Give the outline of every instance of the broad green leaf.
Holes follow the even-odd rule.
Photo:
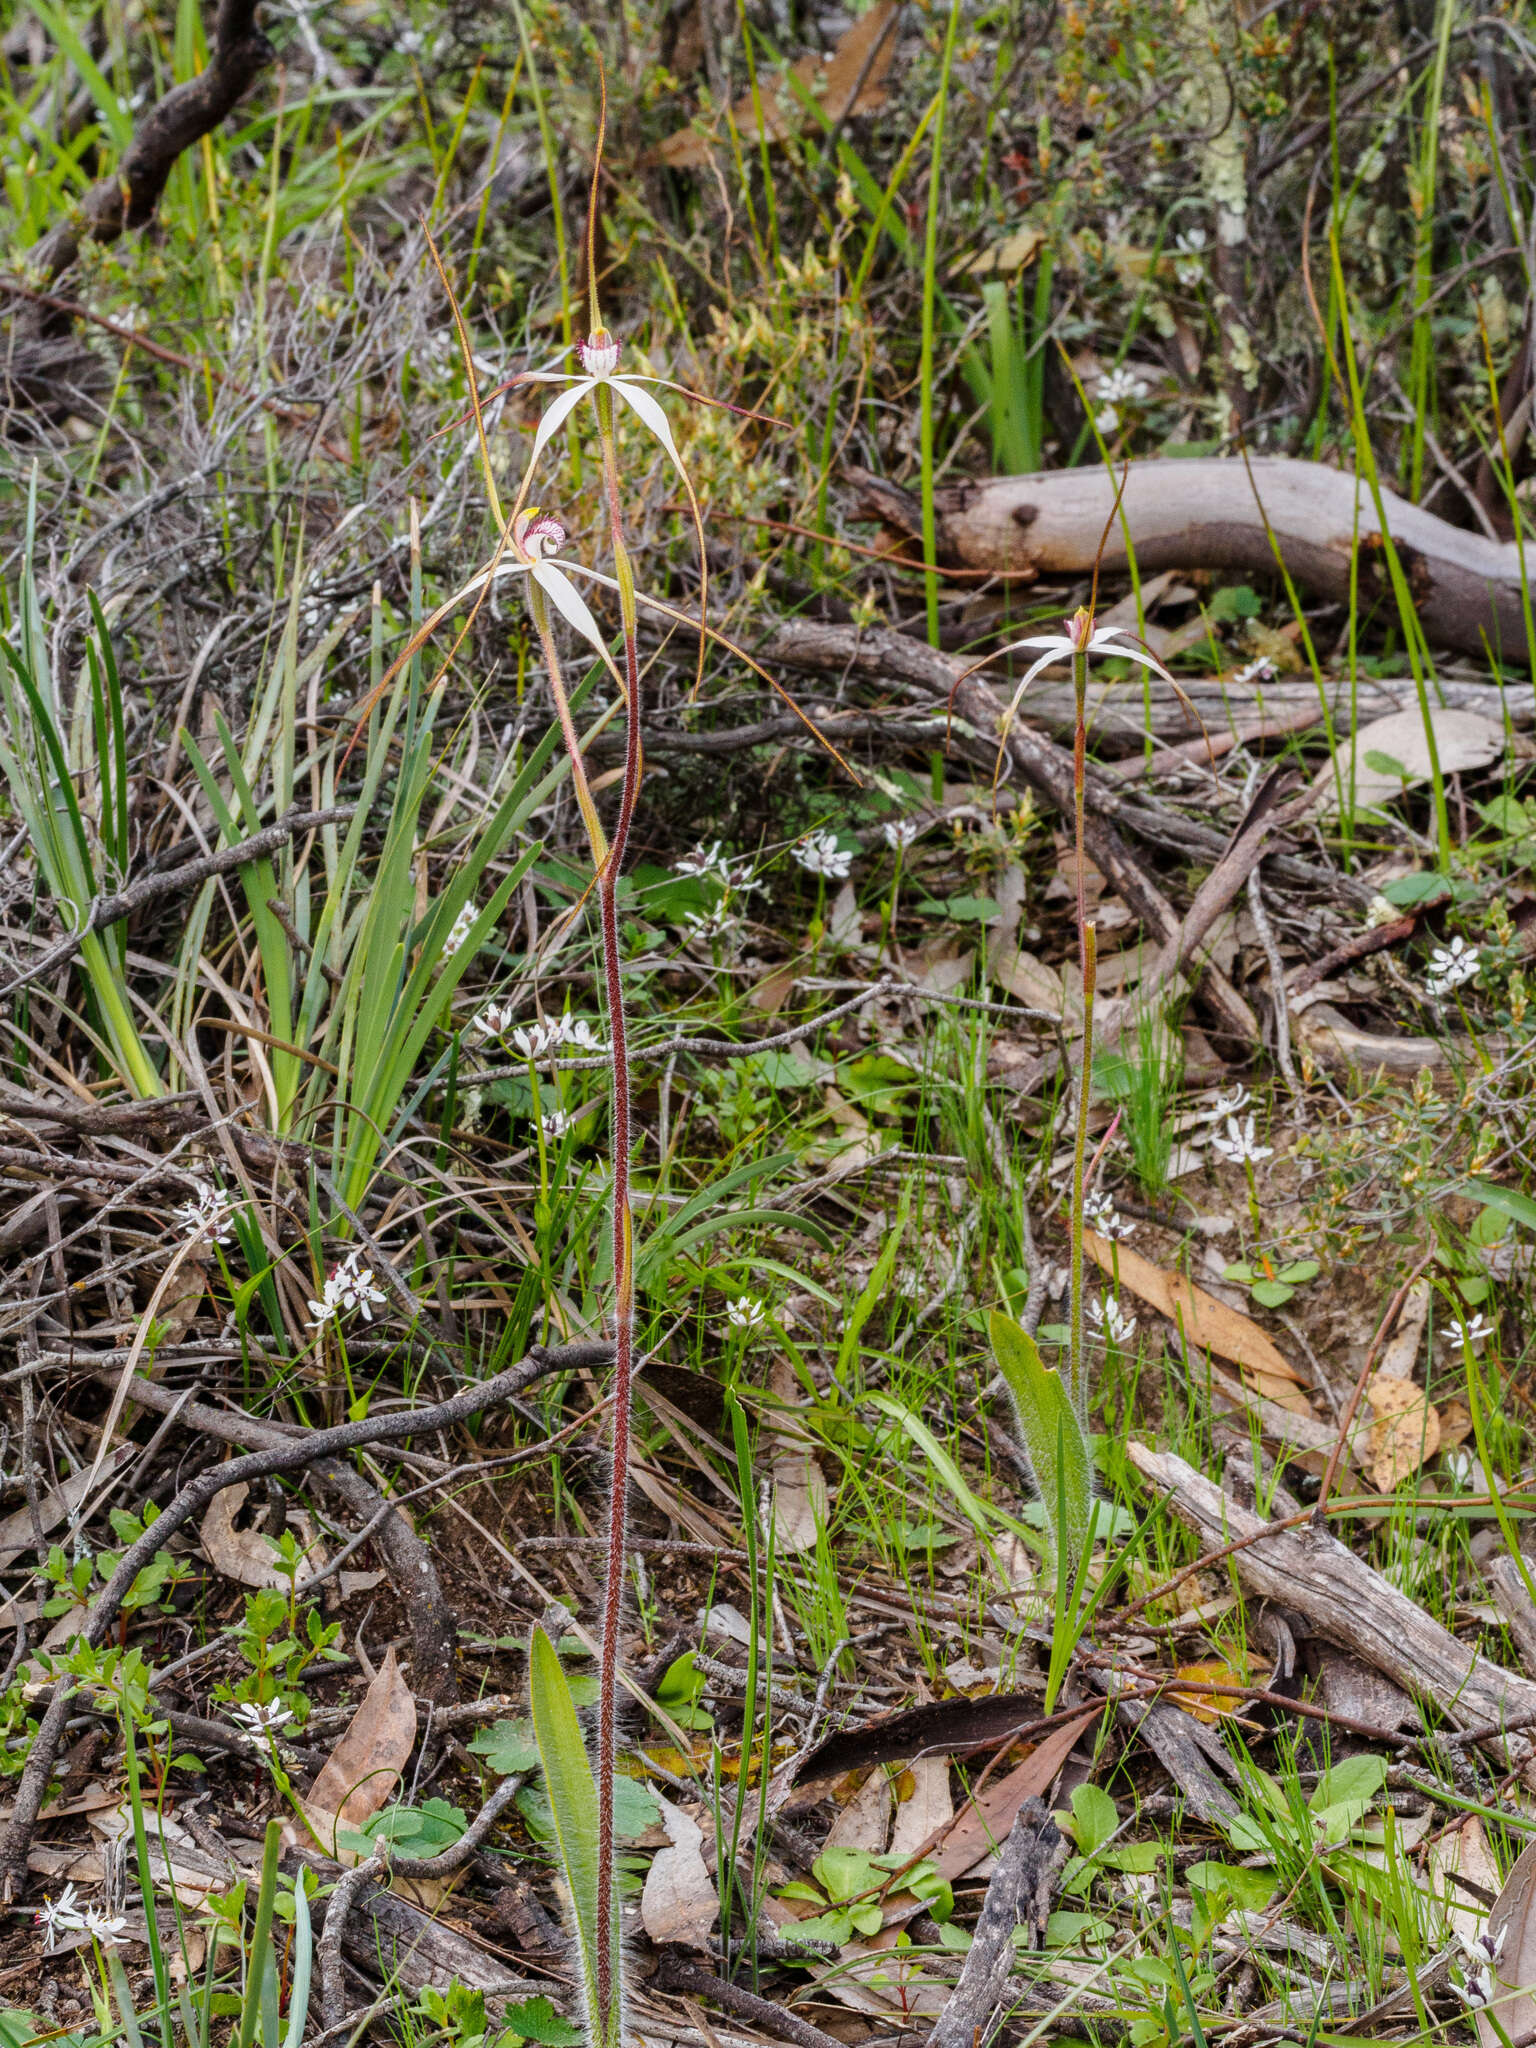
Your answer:
[[[1362,1813],[1385,1783],[1387,1772],[1386,1761],[1375,1754],[1363,1754],[1349,1759],[1329,1770],[1320,1780],[1308,1800],[1309,1809],[1315,1814],[1357,1805]]]
[[[1486,1208],[1494,1209],[1529,1228],[1536,1229],[1536,1202],[1523,1193],[1480,1179],[1472,1179],[1465,1183],[1463,1192]]]
[[[1277,1279],[1264,1279],[1253,1283],[1251,1290],[1253,1299],[1263,1306],[1273,1308],[1281,1306],[1293,1297],[1294,1288]]]
[[[1317,1260],[1305,1259],[1291,1263],[1280,1269],[1277,1277],[1283,1282],[1296,1286],[1304,1284],[1315,1278],[1321,1269]]]
[[[507,2030],[521,2039],[542,2044],[542,2048],[577,2048],[584,2038],[581,2029],[559,2015],[548,1998],[539,1996],[506,2006],[502,2014],[502,2023]]]
[[[531,1637],[529,1671],[532,1718],[554,1825],[557,1849],[571,1903],[583,1978],[586,2008],[593,2017],[593,2048],[617,2048],[620,2012],[601,2013],[596,1981],[597,1939],[600,1911],[610,1914],[613,1956],[620,1955],[617,1891],[605,1902],[598,1897],[598,1790],[560,1657],[542,1628],[535,1628]]]
[[[1071,1797],[1072,1830],[1080,1855],[1089,1857],[1112,1836],[1119,1823],[1119,1816],[1114,1801],[1099,1787],[1085,1783],[1074,1790]]]
[[[1272,1871],[1251,1869],[1215,1861],[1202,1861],[1191,1866],[1186,1875],[1190,1888],[1211,1893],[1224,1891],[1237,1909],[1249,1912],[1263,1911],[1275,1891],[1275,1879]]]
[[[1057,1369],[1045,1367],[1032,1337],[1013,1319],[995,1310],[988,1319],[994,1358],[1010,1390],[1035,1481],[1056,1542],[1074,1570],[1091,1538],[1093,1522],[1092,1465],[1090,1450],[1069,1393]]]

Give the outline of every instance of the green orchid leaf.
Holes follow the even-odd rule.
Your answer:
[[[1084,1431],[1059,1370],[1045,1366],[1034,1341],[1016,1321],[996,1310],[988,1318],[994,1359],[1010,1391],[1036,1485],[1055,1543],[1073,1570],[1090,1543],[1094,1517],[1091,1453]]]
[[[566,1676],[554,1646],[541,1628],[534,1628],[530,1644],[529,1675],[533,1725],[553,1821],[556,1845],[570,1900],[587,2010],[593,2019],[591,2048],[618,2048],[621,2012],[616,1997],[609,2012],[600,2011],[596,1973],[599,1914],[605,1910],[611,1917],[612,1955],[621,1953],[617,1892],[606,1901],[599,1900],[598,1819],[597,1787]]]

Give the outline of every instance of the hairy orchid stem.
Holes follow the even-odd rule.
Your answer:
[[[1085,800],[1087,652],[1081,649],[1072,655],[1075,698],[1074,757],[1074,811],[1078,922],[1083,988],[1083,1033],[1079,1097],[1075,1136],[1070,1227],[1070,1319],[1069,1360],[1071,1400],[1080,1418],[1086,1411],[1084,1360],[1084,1252],[1083,1248],[1086,1146],[1091,1097],[1094,999],[1096,976],[1096,929],[1086,918],[1084,823]]]
[[[1081,1420],[1086,1414],[1086,1380],[1084,1368],[1084,1246],[1085,1155],[1092,1082],[1093,1025],[1096,972],[1096,927],[1091,921],[1082,927],[1083,1040],[1074,1154],[1071,1220],[1071,1280],[1070,1375],[1072,1400]]]
[[[600,917],[612,1057],[612,1238],[615,1299],[612,1464],[601,1644],[597,1736],[598,1817],[596,1987],[604,2038],[618,2041],[618,1960],[613,1949],[615,1879],[614,1828],[616,1721],[626,1537],[635,1315],[631,1193],[630,1189],[631,1105],[617,891],[641,781],[641,688],[634,578],[623,534],[612,394],[600,384],[593,394],[602,449],[605,492],[621,611],[627,720],[623,784],[611,842],[600,875]]]

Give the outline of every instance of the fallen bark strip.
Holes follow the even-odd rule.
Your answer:
[[[1249,1545],[1233,1554],[1239,1577],[1253,1591],[1302,1616],[1314,1634],[1354,1654],[1413,1694],[1428,1694],[1457,1727],[1496,1731],[1536,1710],[1536,1682],[1494,1664],[1459,1641],[1346,1546],[1313,1523],[1275,1532],[1259,1543],[1268,1524],[1179,1457],[1130,1442],[1129,1459],[1146,1481],[1164,1491],[1174,1513],[1205,1540],[1221,1543],[1250,1538]],[[1488,1733],[1484,1741],[1516,1766],[1533,1755],[1530,1740],[1512,1733]]]
[[[1376,603],[1395,618],[1379,519],[1364,481],[1326,465],[1277,457],[1212,458],[1133,462],[1123,473],[1097,465],[1042,474],[961,482],[935,493],[937,559],[946,566],[1026,577],[1084,575],[1092,570],[1119,491],[1124,491],[1104,545],[1102,569],[1112,574],[1126,570],[1128,535],[1140,574],[1205,569],[1255,576],[1276,575],[1276,551],[1299,587],[1334,602],[1348,602],[1354,576],[1362,609]],[[1477,654],[1487,645],[1508,658],[1527,658],[1520,547],[1458,528],[1383,489],[1385,518],[1425,634],[1435,644]],[[921,508],[910,494],[864,471],[851,471],[870,512],[910,538],[921,538]]]
[[[953,697],[954,710],[986,738],[996,736],[997,702],[981,675],[962,682],[970,663],[890,630],[862,631],[854,627],[798,622],[778,630],[765,652],[783,664],[814,672],[856,675],[869,682],[921,690],[942,703]],[[1085,791],[1088,808],[1099,819],[1155,844],[1214,862],[1227,849],[1228,835],[1132,792],[1089,765]],[[1266,852],[1267,874],[1336,901],[1340,895],[1364,905],[1374,893],[1362,883],[1285,852]],[[1050,725],[1032,691],[1010,729],[1010,750],[1019,769],[1040,789],[1015,744],[1032,739],[1071,767],[1065,755],[1033,730],[1036,723]],[[1217,698],[1213,733],[1229,721]],[[1137,696],[1135,735],[1139,742],[1144,732]],[[1179,731],[1190,733],[1189,715],[1181,710]],[[967,701],[977,710],[974,717],[964,708]],[[1393,698],[1385,708],[1402,708]],[[1199,697],[1195,708],[1205,715]],[[1243,700],[1251,713],[1253,699]]]
[[[80,1633],[87,1646],[101,1645],[139,1574],[171,1537],[228,1486],[315,1464],[362,1447],[446,1428],[510,1401],[527,1386],[548,1373],[607,1363],[612,1357],[611,1345],[596,1343],[551,1348],[535,1347],[516,1365],[441,1402],[419,1409],[372,1415],[280,1443],[204,1471],[176,1494],[142,1536],[122,1553],[116,1568],[95,1602]],[[0,1899],[15,1900],[25,1882],[27,1853],[48,1786],[74,1691],[67,1681],[56,1683],[18,1785],[11,1818],[0,1843]]]

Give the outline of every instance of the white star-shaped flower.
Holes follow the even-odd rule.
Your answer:
[[[749,1296],[741,1296],[727,1302],[727,1319],[732,1327],[740,1329],[752,1329],[761,1325],[766,1319],[765,1305],[760,1299]]]
[[[834,833],[829,830],[820,830],[813,833],[791,850],[796,861],[810,873],[830,879],[844,880],[850,872],[853,859],[852,852],[840,846]]]
[[[320,1328],[327,1322],[358,1312],[371,1324],[374,1308],[385,1305],[387,1296],[376,1283],[371,1267],[362,1264],[362,1253],[354,1248],[326,1279],[321,1301],[309,1300],[312,1316],[311,1327]]]
[[[255,1735],[272,1733],[293,1719],[293,1713],[278,1701],[268,1703],[242,1702],[231,1705],[228,1710],[231,1719],[240,1722],[248,1733]]]
[[[1118,1211],[1111,1196],[1103,1190],[1093,1190],[1084,1196],[1084,1220],[1087,1227],[1099,1235],[1112,1240],[1122,1239],[1131,1235],[1136,1226],[1133,1221],[1123,1218]]]
[[[1250,1113],[1241,1126],[1235,1116],[1228,1116],[1226,1136],[1216,1134],[1211,1141],[1213,1150],[1234,1164],[1255,1163],[1271,1156],[1274,1149],[1261,1144],[1256,1140],[1254,1115]]]
[[[1436,948],[1431,954],[1426,981],[1426,991],[1431,998],[1439,999],[1454,989],[1477,978],[1480,968],[1480,955],[1477,949],[1470,946],[1459,936],[1452,939],[1448,948]]]
[[[1110,1341],[1123,1345],[1129,1340],[1137,1326],[1137,1319],[1127,1314],[1112,1297],[1088,1304],[1088,1316],[1096,1331]]]
[[[1446,1337],[1451,1344],[1459,1348],[1464,1344],[1474,1346],[1481,1344],[1494,1334],[1494,1324],[1486,1320],[1481,1313],[1474,1313],[1466,1322],[1453,1318],[1448,1320],[1445,1330]]]

